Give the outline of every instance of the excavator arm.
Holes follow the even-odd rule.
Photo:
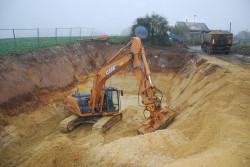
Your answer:
[[[144,105],[146,110],[150,112],[150,117],[148,117],[146,121],[137,132],[142,134],[155,131],[155,130],[164,128],[172,121],[176,114],[170,109],[163,110],[161,106],[161,100],[156,96],[156,92],[157,88],[153,85],[150,77],[151,73],[146,59],[144,48],[141,43],[140,39],[134,36],[131,41],[124,47],[117,52],[108,62],[108,64],[103,67],[98,71],[94,80],[92,89],[91,94],[91,98],[88,104],[91,108],[93,114],[96,107],[101,105],[98,105],[101,94],[102,89],[105,84],[106,80],[115,74],[123,69],[128,66],[133,70],[136,76],[140,94],[142,98],[142,102]],[[131,45],[130,50],[126,49]]]
[[[96,107],[100,97],[102,89],[107,79],[108,79],[115,74],[123,69],[129,65],[132,55],[130,54],[125,54],[125,55],[111,63],[108,64],[100,69],[97,73],[95,78],[93,82],[93,85],[91,93],[91,98],[89,102],[89,104],[91,107],[93,114],[94,112],[95,107]]]

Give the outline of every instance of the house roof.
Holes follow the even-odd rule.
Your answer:
[[[209,29],[206,25],[205,23],[188,22],[176,22],[176,25],[181,26],[186,26],[188,27],[190,31],[201,31],[201,30],[205,31],[209,31]]]

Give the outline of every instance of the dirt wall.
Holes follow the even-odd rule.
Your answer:
[[[37,101],[36,105],[43,103],[49,97],[39,97],[43,94],[47,94],[54,90],[59,90],[73,84],[81,79],[81,76],[85,76],[94,70],[98,69],[108,61],[123,45],[121,44],[110,44],[105,41],[91,41],[93,42],[80,43],[76,43],[68,46],[56,47],[44,50],[7,57],[0,58],[0,112],[4,112],[8,115],[15,115],[21,112],[23,112],[27,102],[32,102]],[[184,65],[187,61],[193,57],[185,51],[171,48],[155,47],[147,47],[145,49],[149,64],[152,71],[160,71],[163,69],[178,72]]]
[[[73,81],[78,79],[81,75],[85,75],[99,67],[119,49],[122,45],[110,45],[108,48],[106,42],[89,42],[87,43],[77,43],[70,45],[61,47],[57,47],[39,51],[14,56],[6,57],[0,59],[0,104],[6,102],[12,98],[31,92],[38,89],[56,89],[65,87],[71,84]]]

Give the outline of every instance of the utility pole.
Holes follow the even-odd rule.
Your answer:
[[[194,15],[194,21],[195,23],[195,19],[196,15]]]
[[[38,43],[38,47],[40,47],[40,43],[39,34],[39,28],[37,28],[37,37]]]
[[[70,28],[70,42],[72,42],[72,28]]]
[[[15,51],[17,51],[17,46],[15,34],[15,30],[13,28],[13,33],[14,43]]]
[[[57,37],[57,28],[55,28],[55,34],[56,46],[58,44]]]

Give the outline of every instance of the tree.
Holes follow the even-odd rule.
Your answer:
[[[189,30],[190,29],[186,26],[181,26],[175,25],[175,26],[170,28],[170,33],[173,34],[181,36],[184,36],[188,34]]]
[[[144,17],[137,18],[135,24],[132,26],[131,31],[132,36],[135,36],[134,32],[135,28],[139,26],[143,26],[147,28],[148,32],[148,36],[146,39],[142,39],[143,42],[149,43],[153,45],[166,46],[171,46],[171,43],[168,37],[169,26],[168,23],[167,19],[157,14],[153,13],[150,17],[148,14]]]

